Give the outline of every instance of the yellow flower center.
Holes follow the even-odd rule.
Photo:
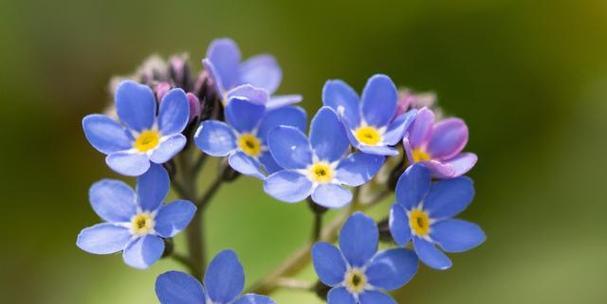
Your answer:
[[[154,228],[155,223],[153,218],[151,214],[146,212],[135,215],[131,220],[131,232],[136,235],[140,236],[145,235],[151,232]]]
[[[431,160],[431,159],[430,155],[426,152],[424,148],[415,148],[412,152],[413,162],[418,163],[418,162],[427,161]]]
[[[365,290],[365,288],[367,285],[367,278],[365,274],[359,268],[353,268],[347,272],[345,276],[345,286],[347,290],[351,293],[358,294]]]
[[[420,209],[413,209],[409,214],[409,224],[412,231],[415,235],[420,236],[425,236],[429,233],[430,227],[430,219],[427,213]]]
[[[141,152],[146,152],[150,150],[155,148],[158,144],[160,140],[160,132],[153,130],[147,130],[140,133],[136,139],[134,144],[134,148]]]
[[[316,182],[321,183],[328,183],[333,180],[334,172],[333,168],[331,168],[330,164],[326,162],[316,162],[308,168],[311,179]]]
[[[239,137],[238,141],[238,145],[241,150],[246,154],[253,157],[258,157],[262,151],[261,146],[261,142],[255,135],[248,133],[244,133]]]
[[[355,136],[358,141],[365,144],[370,146],[374,146],[381,142],[382,140],[382,135],[381,135],[380,131],[373,127],[369,126],[362,126],[364,127],[359,127],[355,132]]]

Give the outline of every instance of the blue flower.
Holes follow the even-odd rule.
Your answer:
[[[316,272],[323,283],[331,287],[327,300],[328,304],[387,304],[396,303],[391,297],[383,292],[398,289],[411,280],[417,271],[418,265],[418,259],[414,253],[409,250],[402,248],[390,249],[376,253],[379,235],[377,226],[373,220],[358,211],[350,217],[343,226],[339,236],[339,249],[331,244],[323,242],[316,243],[312,249],[313,264]]]
[[[452,262],[443,252],[436,248],[437,244],[447,253],[467,251],[479,245],[485,241],[486,237],[483,231],[476,224],[452,218],[467,208],[474,196],[474,189],[472,180],[467,177],[460,177],[432,183],[430,172],[423,164],[415,164],[407,169],[399,179],[396,188],[396,202],[390,212],[390,230],[394,240],[398,245],[405,246],[411,239],[414,248],[421,261],[432,268],[443,270],[452,267]]]
[[[330,107],[339,114],[347,130],[347,134],[352,145],[363,152],[379,155],[395,155],[399,153],[393,147],[402,139],[405,132],[415,117],[416,110],[412,110],[404,114],[396,116],[397,108],[398,93],[394,84],[388,76],[378,74],[370,77],[363,91],[361,103],[357,94],[351,87],[341,80],[330,80],[325,83],[323,90],[323,104]]]
[[[313,201],[322,206],[329,208],[339,208],[349,203],[353,197],[350,191],[342,187],[342,185],[355,187],[364,184],[374,176],[383,164],[384,157],[360,152],[348,154],[350,146],[346,133],[335,112],[327,107],[323,107],[317,113],[311,123],[309,140],[299,129],[283,126],[275,128],[269,133],[268,144],[271,153],[278,165],[284,169],[267,177],[264,183],[264,190],[269,194],[279,200],[291,203],[298,202],[305,199],[311,195]]]
[[[187,125],[189,118],[189,105],[185,92],[180,89],[173,89],[166,93],[160,103],[158,115],[156,115],[157,103],[151,89],[147,86],[130,81],[124,81],[118,86],[115,96],[116,110],[121,123],[105,115],[95,114],[86,116],[82,122],[85,135],[92,146],[102,153],[107,155],[106,162],[110,168],[121,174],[129,176],[138,176],[146,172],[150,167],[150,161],[157,164],[161,164],[169,160],[182,150],[186,142],[186,138],[181,133]]]
[[[280,169],[272,157],[267,147],[267,136],[270,130],[281,125],[291,126],[300,130],[304,130],[306,123],[306,114],[304,110],[298,107],[290,106],[269,110],[262,104],[240,97],[233,97],[225,109],[225,118],[227,123],[215,120],[209,120],[202,122],[194,137],[196,145],[207,154],[217,157],[228,157],[228,162],[233,169],[243,174],[253,176],[261,179],[265,178],[265,172],[272,173]]]
[[[264,54],[252,57],[242,63],[240,51],[237,45],[233,40],[227,38],[223,38],[212,41],[207,51],[207,56],[202,61],[212,80],[224,103],[228,101],[227,94],[232,90],[242,85],[248,84],[266,91],[268,95],[273,95],[279,86],[282,78],[282,72],[278,64],[273,56]],[[274,108],[290,104],[297,103],[303,99],[300,95],[285,95],[272,97],[267,104],[269,108]]]
[[[202,304],[206,303],[219,304],[274,304],[275,302],[268,297],[252,294],[247,294],[239,297],[244,287],[244,273],[243,268],[236,255],[232,250],[224,250],[218,254],[210,263],[204,278],[204,287],[198,280],[191,276],[182,272],[175,271],[171,271],[161,274],[156,281],[156,294],[161,304]]]
[[[169,178],[165,169],[159,165],[152,165],[148,172],[138,178],[136,192],[126,184],[117,180],[103,180],[96,183],[90,188],[89,195],[92,208],[105,222],[83,229],[77,239],[77,246],[87,252],[94,254],[111,254],[116,252],[123,251],[123,258],[126,264],[133,267],[143,269],[148,267],[158,260],[163,254],[165,245],[163,239],[172,237],[187,227],[195,213],[196,209],[195,205],[189,201],[179,200],[163,205],[162,203],[169,191]]]

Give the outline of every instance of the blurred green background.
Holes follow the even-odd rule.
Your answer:
[[[413,281],[394,295],[403,303],[607,303],[607,222],[604,215],[607,210],[607,136],[607,1],[562,1],[496,0],[431,1],[423,0],[391,1],[89,1],[65,0],[45,1],[0,0],[0,111],[2,208],[0,212],[0,293],[3,303],[157,303],[152,289],[156,274],[179,266],[163,260],[146,272],[126,268],[119,256],[91,256],[77,249],[74,243],[79,230],[98,221],[88,204],[87,191],[92,182],[108,176],[117,177],[104,165],[103,156],[89,146],[81,133],[80,120],[87,113],[102,111],[108,98],[107,85],[111,75],[128,74],[151,53],[189,52],[196,68],[212,38],[228,36],[238,41],[245,56],[271,51],[283,66],[284,78],[280,93],[301,92],[305,97],[304,106],[310,111],[319,105],[322,85],[328,78],[342,78],[360,90],[369,76],[377,72],[387,73],[399,84],[419,90],[434,90],[446,112],[466,119],[472,132],[468,150],[476,152],[481,159],[470,175],[475,179],[478,197],[462,217],[480,223],[489,236],[486,244],[469,253],[453,255],[454,268],[444,273],[423,268]],[[278,203],[264,194],[258,181],[244,178],[220,191],[206,218],[212,254],[225,247],[237,250],[245,266],[248,283],[264,274],[307,239],[312,219],[304,204],[295,206]],[[296,292],[279,292],[274,297],[281,303],[320,303],[314,296]]]

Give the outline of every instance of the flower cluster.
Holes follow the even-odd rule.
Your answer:
[[[82,122],[85,136],[92,146],[104,155],[107,166],[120,175],[136,177],[136,189],[119,180],[100,180],[90,188],[90,200],[93,210],[104,222],[82,230],[77,239],[77,247],[92,254],[109,254],[122,251],[124,262],[134,268],[146,269],[162,258],[173,258],[187,268],[190,274],[172,270],[159,276],[156,282],[156,295],[162,304],[215,303],[220,304],[275,303],[267,295],[281,286],[281,275],[296,274],[307,259],[297,255],[267,279],[263,279],[241,296],[245,283],[243,267],[232,250],[221,251],[206,265],[200,216],[221,184],[230,182],[241,175],[263,180],[263,190],[270,196],[288,204],[308,200],[315,217],[312,249],[307,247],[319,280],[313,289],[330,304],[353,303],[396,303],[387,292],[400,288],[414,277],[420,261],[431,268],[443,270],[451,267],[453,262],[444,254],[470,250],[484,242],[486,236],[476,224],[453,218],[468,207],[474,196],[473,180],[464,176],[476,163],[477,155],[463,151],[468,139],[468,129],[463,120],[456,118],[437,119],[434,95],[417,95],[408,90],[399,91],[389,76],[378,74],[370,77],[360,95],[343,80],[328,80],[322,90],[322,106],[313,116],[307,129],[307,113],[296,104],[302,100],[301,95],[276,95],[283,73],[271,55],[258,55],[243,61],[237,45],[231,39],[219,39],[212,42],[202,63],[203,69],[197,76],[192,73],[185,56],[172,56],[167,63],[157,58],[150,60],[133,75],[114,86],[114,107],[106,114],[87,115]],[[199,174],[208,156],[219,158],[220,172],[206,191],[199,191]],[[389,213],[377,223],[362,212],[394,191],[396,200]],[[322,215],[329,209],[340,209],[344,216],[336,218],[336,224],[322,228]],[[179,252],[171,239],[184,229],[187,233],[188,253]],[[358,193],[362,190],[380,192],[372,202],[361,203]],[[396,177],[392,183],[374,177],[383,170]],[[163,204],[172,186],[179,199]],[[385,249],[378,252],[379,239],[389,241]],[[341,228],[337,247],[332,244],[337,233],[333,227]],[[401,159],[395,167],[390,159]]]

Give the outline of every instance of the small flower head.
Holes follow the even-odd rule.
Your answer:
[[[323,104],[331,108],[338,113],[347,131],[347,135],[352,145],[363,152],[378,155],[397,155],[397,150],[393,148],[402,138],[406,130],[411,123],[415,114],[415,110],[396,116],[398,95],[395,85],[388,76],[378,74],[370,77],[363,91],[362,98],[359,98],[356,92],[342,80],[331,80],[326,83],[323,89]]]
[[[169,191],[169,178],[165,169],[159,165],[153,165],[146,173],[138,178],[136,191],[121,181],[115,180],[103,180],[96,183],[91,187],[89,195],[91,204],[94,210],[105,222],[82,230],[77,239],[77,246],[87,252],[95,254],[111,254],[122,250],[125,263],[136,268],[147,268],[160,258],[164,251],[164,238],[171,238],[187,227],[197,208],[189,201],[179,200],[163,205],[162,203]]]
[[[204,278],[204,286],[195,278],[182,272],[174,271],[170,271],[162,274],[157,278],[155,287],[157,296],[161,304],[276,304],[273,300],[268,297],[254,294],[248,294],[240,296],[244,286],[245,277],[243,268],[235,253],[231,250],[224,250],[218,254],[210,263]]]
[[[409,163],[422,163],[431,170],[433,176],[437,178],[453,178],[466,174],[475,164],[477,160],[477,156],[473,153],[461,153],[468,140],[468,128],[463,120],[456,118],[448,118],[435,123],[435,114],[429,108],[423,108],[417,114],[415,120],[409,130],[403,139],[403,143]]]
[[[444,252],[461,252],[469,250],[483,243],[486,237],[483,231],[476,224],[452,218],[467,208],[474,196],[474,189],[472,180],[466,177],[461,177],[432,183],[430,172],[425,166],[417,164],[408,168],[399,179],[396,188],[396,202],[392,208],[390,215],[390,231],[396,243],[404,247],[411,240],[414,248],[421,261],[430,267],[443,270],[452,267],[451,260],[441,251],[436,246],[440,246]]]
[[[301,130],[291,127],[281,126],[274,129],[270,132],[268,142],[269,149],[277,164],[283,169],[267,177],[264,183],[264,188],[267,193],[280,200],[291,203],[302,201],[311,195],[313,201],[322,206],[329,208],[339,208],[349,203],[352,198],[351,192],[342,186],[357,187],[370,180],[377,172],[383,163],[384,157],[360,152],[349,153],[350,146],[346,133],[335,112],[330,107],[323,107],[317,113],[311,123],[309,138],[304,135]]]
[[[420,109],[424,107],[431,107],[435,104],[436,100],[436,96],[433,92],[421,93],[417,93],[405,88],[399,90],[398,94],[397,109],[396,114],[397,116],[405,113],[411,109]]]
[[[105,115],[95,114],[86,116],[82,122],[85,135],[91,145],[99,151],[107,155],[106,162],[110,168],[121,174],[129,176],[138,176],[144,174],[150,167],[151,163],[161,164],[169,160],[183,149],[187,140],[181,133],[185,128],[189,119],[189,109],[188,100],[183,90],[179,89],[171,89],[164,95],[158,107],[153,91],[147,86],[139,84],[132,81],[123,81],[115,92],[116,108],[120,123]]]
[[[396,303],[391,297],[383,292],[397,289],[403,286],[412,279],[418,269],[418,260],[415,254],[409,250],[402,248],[391,249],[377,252],[379,235],[377,226],[372,219],[359,212],[351,216],[344,225],[339,236],[339,249],[331,244],[323,242],[316,243],[312,250],[313,263],[320,280],[331,288],[328,294],[328,304],[351,303],[369,304],[382,303]]]

